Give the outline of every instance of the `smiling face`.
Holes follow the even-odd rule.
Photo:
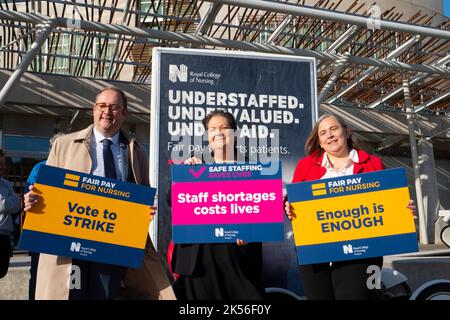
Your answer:
[[[343,156],[349,154],[349,148],[346,140],[350,137],[350,130],[342,127],[336,118],[330,116],[322,120],[318,127],[318,135],[319,141],[321,148],[325,150],[328,154],[336,156]]]
[[[94,105],[93,110],[94,125],[96,129],[106,137],[111,137],[117,133],[120,129],[128,114],[127,109],[124,108],[122,99],[119,93],[115,91],[111,90],[107,90],[98,95]],[[103,104],[107,106],[104,111],[100,110],[100,109]]]
[[[233,160],[235,155],[227,154],[234,151],[234,137],[235,139],[234,131],[231,127],[226,118],[219,115],[211,118],[208,123],[207,127],[208,137],[208,142],[214,153],[215,161]]]

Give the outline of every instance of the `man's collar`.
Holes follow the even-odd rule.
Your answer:
[[[94,132],[94,124],[91,124],[91,125],[84,129],[80,131],[73,133],[74,134],[73,139],[74,142],[87,142],[89,143],[95,139],[93,132]],[[119,141],[125,144],[131,143],[130,142],[135,139],[132,139],[126,134],[122,131],[118,131],[120,132],[119,137]],[[134,142],[136,144],[137,144],[135,140]]]
[[[94,138],[95,142],[100,142],[104,140],[104,139],[108,139],[112,141],[113,144],[118,144],[119,142],[119,133],[121,132],[118,132],[110,138],[107,138],[95,128],[95,126],[94,125],[93,132],[94,134]]]

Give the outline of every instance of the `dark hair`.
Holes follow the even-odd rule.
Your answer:
[[[227,121],[229,126],[234,130],[238,129],[236,121],[234,117],[231,113],[225,111],[219,110],[215,110],[209,114],[204,118],[202,122],[204,126],[205,130],[208,130],[208,125],[210,121],[213,117],[218,116],[224,117]]]
[[[230,113],[225,111],[219,110],[215,110],[209,114],[204,118],[202,122],[206,132],[208,129],[208,125],[210,121],[213,117],[219,116],[225,118],[229,126],[235,131],[238,129],[237,123],[235,117]],[[236,159],[237,155],[237,147],[236,138],[235,136],[234,145],[234,156]],[[214,153],[211,149],[211,156],[214,156]]]
[[[107,87],[103,89],[97,94],[95,98],[95,103],[97,100],[99,95],[106,91],[113,91],[119,94],[121,98],[123,107],[125,109],[127,109],[127,99],[125,93],[120,89],[116,87],[114,87],[110,86],[112,87]]]
[[[317,121],[314,126],[310,134],[307,139],[305,146],[305,151],[306,155],[310,155],[317,151],[321,149],[318,136],[318,128],[321,122],[327,118],[331,117],[335,119],[344,130],[348,130],[348,126],[344,120],[339,116],[332,114],[325,113]],[[348,140],[347,141],[347,145],[350,151],[352,149],[354,144],[350,133]]]
[[[0,148],[0,157],[5,157],[5,153],[4,149]]]

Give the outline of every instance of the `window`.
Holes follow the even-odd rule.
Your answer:
[[[162,0],[141,0],[140,3],[140,22],[143,23],[150,23],[156,18],[152,15],[154,14],[163,15],[164,13],[164,4]],[[161,19],[163,18],[158,17],[158,18],[155,19]]]

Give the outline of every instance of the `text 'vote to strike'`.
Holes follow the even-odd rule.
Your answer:
[[[76,216],[68,214],[64,218],[63,225],[71,226],[98,231],[113,233],[114,231],[115,224],[111,222],[97,220],[93,219],[99,216],[100,212],[98,209],[93,209],[89,206],[80,206],[76,203],[68,202],[69,213],[75,213],[80,216]],[[115,212],[111,212],[106,209],[105,208],[99,217],[107,220],[114,220],[117,218],[117,214]]]

